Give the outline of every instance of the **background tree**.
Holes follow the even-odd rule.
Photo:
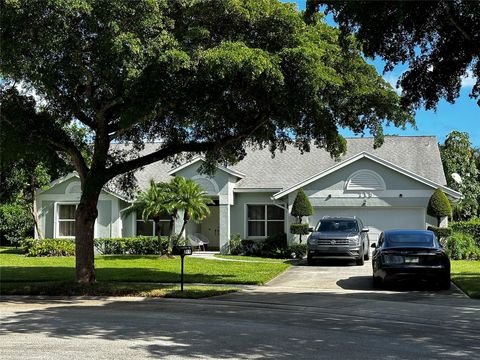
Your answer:
[[[343,1],[307,0],[307,18],[312,18],[322,4],[321,10],[333,13],[334,18],[347,37],[353,31],[363,47],[364,53],[369,57],[381,56],[386,62],[386,70],[390,70],[399,63],[408,63],[409,69],[404,72],[399,81],[402,91],[403,104],[425,105],[427,109],[435,108],[439,100],[443,98],[452,103],[459,95],[462,79],[467,74],[477,79],[470,96],[476,99],[480,107],[480,2],[460,0],[424,1]]]
[[[292,206],[291,215],[296,217],[298,222],[297,224],[292,224],[291,233],[300,235],[299,242],[302,243],[302,235],[308,234],[308,224],[302,224],[302,218],[305,216],[309,216],[313,214],[313,208],[310,202],[302,187],[297,193],[296,197]]]
[[[441,157],[443,166],[447,180],[447,185],[451,188],[463,193],[464,197],[459,203],[454,205],[453,216],[454,220],[466,220],[473,216],[479,215],[480,207],[479,209],[480,185],[479,179],[480,173],[475,150],[472,146],[468,133],[463,132],[453,131],[447,137],[444,144],[440,145]],[[453,172],[459,174],[461,178],[461,182],[456,182],[452,176]]]
[[[178,161],[202,152],[206,159],[203,170],[213,172],[216,162],[233,163],[245,156],[245,146],[269,146],[272,152],[291,142],[305,152],[313,145],[326,148],[334,157],[345,151],[346,141],[338,135],[337,126],[349,128],[358,133],[368,130],[376,137],[376,147],[382,142],[382,123],[390,122],[399,127],[413,121],[410,111],[401,106],[395,92],[361,56],[358,44],[351,37],[344,47],[339,46],[339,31],[319,20],[306,24],[294,5],[271,0],[249,0],[161,1],[139,0],[133,4],[111,0],[66,2],[61,0],[17,1],[0,2],[0,35],[3,43],[0,55],[2,122],[10,124],[9,129],[23,130],[22,141],[31,144],[41,143],[69,158],[80,178],[82,193],[76,213],[76,279],[80,282],[95,282],[93,240],[98,198],[103,187],[113,180],[125,190],[132,183],[134,170],[153,162],[163,160]],[[79,123],[89,131],[86,140],[71,136],[66,129],[71,123]],[[145,141],[162,139],[155,152],[147,154],[142,151]],[[27,96],[18,91],[19,83],[37,96]],[[130,147],[111,147],[112,142],[128,142]],[[92,150],[88,159],[81,151],[87,146]]]
[[[437,218],[437,226],[440,226],[441,218],[444,217],[451,216],[452,212],[451,206],[449,201],[446,195],[441,189],[437,189],[432,195],[430,199],[428,204],[427,211],[428,215],[432,216]]]

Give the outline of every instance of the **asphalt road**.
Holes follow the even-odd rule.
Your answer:
[[[469,299],[456,290],[448,292],[422,291],[418,289],[376,290],[369,288],[359,269],[346,265],[341,266],[343,273],[337,273],[336,288],[314,286],[300,280],[306,277],[325,276],[325,268],[297,267],[264,287],[253,287],[240,293],[204,300],[152,299],[133,298],[75,299],[4,298],[1,304],[0,355],[1,359],[195,359],[259,359],[263,358],[328,359],[475,359],[480,357],[480,301]],[[336,272],[336,266],[330,266],[327,277]]]

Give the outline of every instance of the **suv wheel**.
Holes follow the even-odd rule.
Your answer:
[[[363,246],[360,251],[360,255],[359,258],[356,259],[356,264],[361,266],[364,265],[364,251]]]
[[[369,243],[366,248],[367,249],[365,254],[364,255],[364,260],[368,260],[370,259],[369,248],[370,248],[369,245]]]

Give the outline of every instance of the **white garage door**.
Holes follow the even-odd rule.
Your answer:
[[[370,229],[369,236],[371,242],[376,242],[381,231],[392,229],[425,229],[425,210],[422,208],[324,208],[314,207],[315,214],[308,218],[311,226],[316,225],[319,219],[324,216],[356,216],[360,218],[364,224]]]

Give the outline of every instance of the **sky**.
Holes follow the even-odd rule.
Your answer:
[[[435,135],[440,143],[443,143],[447,135],[454,130],[465,132],[469,134],[473,146],[480,147],[480,106],[477,105],[475,100],[469,97],[473,84],[473,78],[467,78],[463,81],[459,99],[458,97],[453,105],[442,99],[439,103],[436,110],[428,110],[422,109],[417,110],[415,118],[417,129],[414,129],[410,126],[403,130],[392,126],[384,128],[384,134],[396,134],[406,136],[412,136]],[[406,68],[405,66],[398,66],[392,71],[382,75],[394,88],[397,80]],[[384,62],[378,58],[376,59],[367,61],[374,65],[379,73],[383,73]],[[300,10],[304,10],[306,1],[302,0],[293,1],[281,0],[285,2],[296,2]],[[341,130],[342,136],[354,136],[353,133],[347,130]],[[329,24],[334,25],[333,19],[330,17],[326,19]],[[366,136],[370,136],[367,132]]]

